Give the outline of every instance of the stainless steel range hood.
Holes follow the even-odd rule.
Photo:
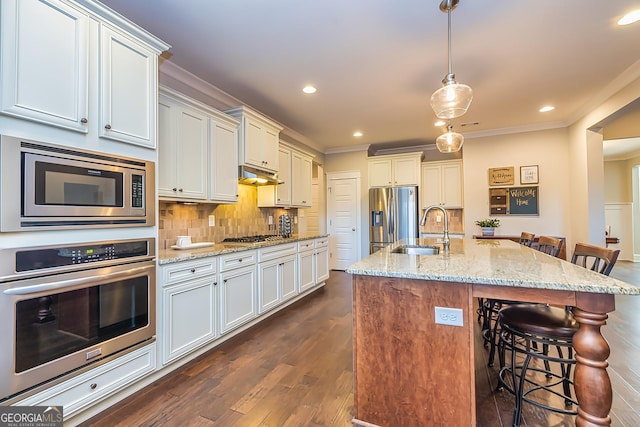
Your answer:
[[[284,183],[278,179],[277,173],[262,170],[252,167],[244,165],[240,165],[239,168],[239,178],[238,182],[242,184],[253,185],[276,185]]]

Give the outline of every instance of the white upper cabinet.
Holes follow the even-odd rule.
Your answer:
[[[210,112],[213,114],[210,118],[209,167],[210,176],[209,180],[210,188],[209,199],[213,201],[228,202],[236,203],[238,199],[238,137],[237,128],[238,122],[226,114],[217,112]]]
[[[297,151],[293,151],[291,160],[292,180],[292,203],[294,206],[305,207],[310,207],[312,203],[312,157],[306,155]]]
[[[462,173],[462,164],[460,160],[453,161],[433,162],[422,163],[421,205],[423,208],[434,205],[438,205],[447,208],[463,208]]]
[[[100,89],[100,112],[99,135],[103,137],[139,145],[155,148],[157,85],[157,55],[141,43],[104,24],[101,26]]]
[[[312,203],[312,162],[313,156],[294,148],[281,140],[279,150],[279,168],[278,177],[284,183],[277,185],[267,185],[258,187],[258,207],[310,207]]]
[[[160,95],[159,114],[160,128],[158,154],[158,193],[161,198],[178,199],[190,199],[203,200],[207,198],[207,170],[208,118],[205,113],[163,93]]]
[[[211,202],[236,203],[238,198],[237,135],[238,121],[230,116],[168,88],[162,86],[159,100],[158,173],[158,194],[162,200],[197,200]]]
[[[88,107],[89,38],[88,34],[89,18],[87,14],[60,1],[54,0],[31,1],[11,0],[2,0],[0,13],[1,21],[0,53],[1,73],[1,107],[2,113],[87,133]]]
[[[7,115],[87,134],[88,138],[106,138],[152,148],[156,147],[157,81],[157,57],[168,45],[104,7],[101,3],[91,0],[72,1],[58,0],[2,0],[0,14],[0,60],[2,76],[0,91],[0,112]]]
[[[368,171],[369,187],[408,186],[416,186],[420,184],[420,166],[422,153],[409,153],[407,154],[391,155],[370,157],[368,161]]]
[[[278,160],[279,160],[278,148],[279,144],[279,134],[282,129],[282,127],[259,113],[245,106],[241,106],[225,112],[240,121],[239,132],[239,163],[277,173],[279,170]]]

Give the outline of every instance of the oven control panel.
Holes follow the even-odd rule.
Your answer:
[[[83,264],[145,256],[150,254],[149,240],[140,240],[113,242],[102,242],[90,244],[68,245],[57,247],[33,248],[15,251],[15,272],[25,272]]]

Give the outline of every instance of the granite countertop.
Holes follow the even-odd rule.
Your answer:
[[[584,292],[629,295],[640,295],[639,287],[596,273],[585,268],[551,256],[508,240],[481,240],[465,238],[451,240],[449,252],[422,256],[391,253],[391,246],[369,256],[348,267],[345,272],[357,275],[363,275],[483,284],[503,286],[564,290]],[[435,245],[439,239],[421,238],[403,241],[398,244],[415,245]]]
[[[327,237],[329,234],[300,234],[287,238],[255,243],[244,243],[240,244],[236,243],[217,243],[213,245],[205,247],[192,249],[159,249],[157,259],[159,265],[163,265],[195,259],[216,256],[231,253],[257,249],[265,247],[279,245],[317,238]]]

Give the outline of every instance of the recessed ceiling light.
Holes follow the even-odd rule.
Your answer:
[[[539,112],[547,112],[551,111],[555,109],[555,107],[551,106],[545,106],[541,108],[540,107]]]
[[[616,23],[621,26],[627,25],[640,21],[640,9],[629,12],[625,15]]]
[[[356,137],[362,137],[363,135],[364,134],[360,131],[357,131],[353,133],[353,136]]]
[[[304,93],[311,94],[315,93],[318,90],[313,86],[310,85],[306,86],[302,89]]]
[[[441,120],[436,122],[435,121],[434,126],[439,127],[444,126],[446,123],[443,121]]]

